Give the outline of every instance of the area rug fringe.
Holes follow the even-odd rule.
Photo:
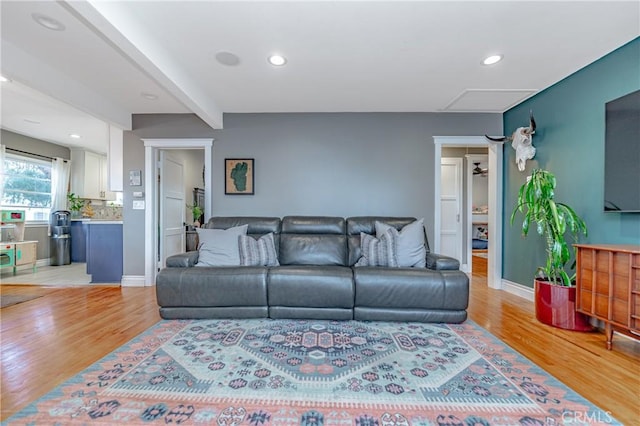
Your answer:
[[[105,395],[138,399],[159,398],[179,402],[197,403],[219,405],[234,405],[243,404],[261,406],[282,406],[308,408],[357,409],[374,410],[384,410],[389,408],[390,404],[369,402],[322,401],[260,398],[241,398],[221,397],[213,395],[189,394],[187,398],[181,394],[174,394],[180,390],[176,388],[162,392],[152,391],[147,392],[120,390],[116,391],[106,390]],[[411,411],[422,410],[437,410],[441,411],[467,409],[471,408],[480,412],[495,413],[514,413],[519,412],[540,413],[544,411],[532,402],[530,406],[525,405],[507,406],[478,401],[474,399],[461,398],[455,403],[431,400],[421,403],[392,403],[394,409]]]

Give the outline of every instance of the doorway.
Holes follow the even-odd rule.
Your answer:
[[[487,175],[488,189],[488,202],[487,223],[492,235],[493,244],[489,245],[487,255],[487,283],[490,288],[502,289],[502,192],[503,170],[503,145],[499,143],[492,143],[482,136],[434,136],[434,205],[439,207],[434,209],[434,252],[438,253],[441,248],[441,211],[440,207],[441,191],[441,175],[442,147],[456,147],[460,148],[471,147],[484,147],[488,149],[488,169],[493,172]]]
[[[466,237],[464,243],[468,261],[469,268],[468,273],[473,274],[475,266],[480,266],[486,275],[487,259],[491,233],[488,224],[488,196],[489,192],[488,177],[490,171],[488,167],[488,155],[484,154],[465,154],[466,166],[466,210],[465,214],[466,222]]]
[[[158,256],[159,244],[158,240],[159,214],[159,188],[157,176],[158,163],[160,150],[185,149],[204,149],[204,166],[203,177],[205,193],[205,211],[212,213],[212,173],[211,169],[212,157],[213,139],[186,139],[143,139],[145,147],[145,187],[147,191],[145,206],[145,286],[155,286],[155,280],[158,270]]]

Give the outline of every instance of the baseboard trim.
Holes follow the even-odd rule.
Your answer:
[[[36,262],[36,267],[39,267],[50,266],[51,262],[51,259],[49,258],[45,258],[43,259],[38,259]]]
[[[532,302],[534,302],[534,292],[533,288],[524,286],[524,285],[517,283],[504,279],[501,280],[502,290],[503,290]]]
[[[121,281],[121,286],[124,287],[144,287],[145,285],[145,276],[143,275],[123,275]]]

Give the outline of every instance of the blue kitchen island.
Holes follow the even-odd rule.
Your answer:
[[[82,222],[86,225],[86,266],[87,274],[92,276],[91,283],[113,283],[120,284],[122,279],[123,267],[123,242],[122,221],[100,220],[87,220]]]

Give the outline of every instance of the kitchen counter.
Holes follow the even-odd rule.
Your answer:
[[[70,232],[71,234],[71,262],[86,262],[86,245],[87,231],[85,222],[81,219],[72,219],[71,222]]]
[[[115,283],[120,284],[122,279],[123,267],[123,242],[122,221],[91,220],[82,222],[82,227],[86,229],[86,251],[87,273],[92,276],[91,283]]]

